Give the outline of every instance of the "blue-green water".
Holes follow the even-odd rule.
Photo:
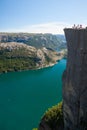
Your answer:
[[[32,130],[32,128],[37,127],[40,119],[43,114],[47,109],[47,108],[57,104],[58,102],[62,100],[62,84],[61,80],[62,74],[66,66],[66,60],[63,59],[57,64],[52,67],[44,68],[44,69],[28,71],[18,72],[14,72],[3,74],[0,75],[0,130]]]

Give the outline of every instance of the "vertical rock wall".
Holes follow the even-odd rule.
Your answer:
[[[64,120],[65,126],[65,130],[87,130],[87,29],[64,29],[65,34],[67,43],[68,51],[68,57],[66,70],[63,75],[63,102],[64,100],[63,106]]]

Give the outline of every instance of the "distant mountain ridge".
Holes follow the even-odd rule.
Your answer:
[[[59,50],[64,49],[66,48],[66,44],[64,35],[59,35],[45,34],[40,34],[26,33],[0,33],[0,42],[5,42],[3,43],[8,42],[15,42],[27,44],[27,45],[32,46],[37,48],[41,48],[45,47],[50,49],[57,50],[57,49]]]
[[[54,65],[55,64],[57,60],[59,60],[64,57],[66,57],[66,51],[63,49],[66,49],[66,42],[64,42],[64,36],[59,35],[45,34],[41,34],[23,33],[0,33],[0,72],[17,71],[23,70],[36,69],[45,67]],[[58,51],[60,52],[57,52]]]

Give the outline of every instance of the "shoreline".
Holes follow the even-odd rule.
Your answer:
[[[36,70],[34,71],[46,68],[51,67],[58,63],[57,61],[56,63],[52,63],[52,64],[40,67],[33,69],[28,69],[22,70],[12,71],[8,71],[0,72],[0,74],[4,74],[12,72],[17,72],[28,71],[32,71]]]
[[[26,71],[30,71],[34,70],[32,71],[36,70],[34,71],[46,68],[51,67],[58,63],[59,61],[63,59],[63,58],[60,59],[58,59],[55,63],[51,63],[45,66],[38,67],[34,69],[29,69],[21,70],[13,71],[9,71],[9,70],[4,72],[0,72],[0,74],[4,74],[12,72],[19,72]]]
[[[36,70],[45,69],[43,68],[51,67],[58,63],[60,60],[65,59],[67,59],[63,56],[60,56],[60,57],[56,59],[54,63],[50,63],[44,66],[43,64],[43,66],[39,66],[35,68],[30,69],[26,68],[28,69],[15,70],[11,71],[9,70],[1,72],[0,73],[1,74],[5,74],[11,72],[17,72],[28,71],[32,70],[30,71],[34,70],[32,71]]]
[[[40,67],[34,70],[43,69],[49,67],[51,67],[58,63],[58,62],[54,63],[51,63],[48,65]]]

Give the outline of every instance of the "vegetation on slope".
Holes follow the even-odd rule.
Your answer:
[[[52,50],[48,49],[45,48],[45,47],[41,49],[37,49],[34,47],[26,45],[27,44],[12,42],[8,42],[10,43],[0,43],[0,72],[16,71],[23,70],[35,69],[45,67],[50,65],[55,64],[58,59],[61,59],[62,54],[58,56],[58,53]]]
[[[38,130],[38,128],[34,128],[31,130]]]
[[[66,48],[66,46],[65,39],[63,35],[58,35],[46,34],[42,34],[18,33],[0,33],[0,72],[16,71],[23,70],[35,69],[45,67],[56,63],[56,61],[61,59],[65,55],[65,51],[59,52],[54,52],[54,50],[60,51],[62,49]]]
[[[28,47],[28,49],[24,46],[22,45],[24,44],[17,45],[19,44],[14,43],[10,43],[6,44],[2,43],[4,44],[0,44],[0,72],[14,71],[23,70],[35,68],[36,66],[35,59],[36,61],[35,57],[36,59],[35,53],[30,50],[30,52]]]
[[[64,123],[63,123],[63,111],[62,111],[62,102],[59,103],[56,105],[55,106],[52,106],[52,108],[50,108],[45,112],[41,120],[39,125],[39,130],[43,128],[46,128],[47,129],[47,128],[50,128],[50,130],[62,130],[63,129]],[[33,128],[32,130],[38,130],[38,128]],[[49,126],[46,128],[47,125]],[[42,123],[44,121],[44,124]],[[46,126],[45,125],[46,124]]]
[[[39,34],[25,33],[0,33],[0,42],[5,42],[3,43],[10,42],[16,42],[21,43],[21,42],[28,45],[38,48],[42,48],[44,47],[49,48],[53,50],[59,50],[64,49],[66,48],[66,44],[65,39],[63,35],[59,35],[45,34]]]
[[[55,126],[60,127],[58,126],[63,125],[63,117],[62,106],[62,102],[57,105],[53,106],[53,107],[48,109],[45,113],[43,119],[44,117],[44,119],[50,127],[50,128],[54,129],[52,128],[55,128]]]

